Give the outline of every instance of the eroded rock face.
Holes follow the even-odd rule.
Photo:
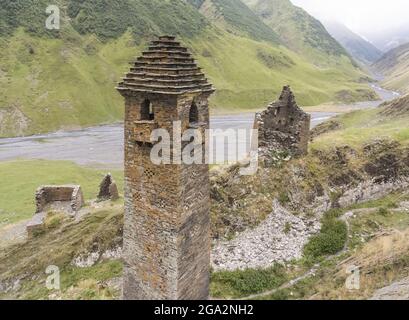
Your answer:
[[[15,105],[9,107],[0,109],[0,137],[15,136],[22,136],[29,128],[31,121],[21,110],[20,106],[13,106]]]
[[[310,136],[311,140],[312,140],[317,137],[326,133],[342,129],[342,124],[336,120],[330,120],[316,126],[315,128],[311,130]]]
[[[373,178],[376,183],[383,183],[394,180],[400,175],[401,171],[404,167],[404,162],[402,162],[402,152],[400,149],[400,144],[396,141],[384,139],[377,139],[364,146],[364,152],[368,159],[368,160],[364,167],[365,172]]]
[[[118,199],[119,197],[118,189],[116,183],[113,179],[111,175],[112,174],[107,174],[102,181],[100,185],[100,190],[98,195],[98,199],[99,201],[110,200],[114,201]]]
[[[308,144],[310,136],[310,130],[311,116],[303,111],[297,104],[294,95],[289,86],[285,86],[278,101],[269,105],[265,111],[256,114],[254,129],[259,129],[259,157],[269,166],[270,159],[277,153],[286,152],[294,156],[300,156],[308,153]]]

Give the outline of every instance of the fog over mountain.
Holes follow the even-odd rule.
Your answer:
[[[291,0],[294,4],[303,8],[318,19],[336,21],[341,23],[357,34],[370,42],[380,49],[385,52],[409,41],[409,21],[407,17],[409,10],[409,2],[405,0],[381,0],[377,1],[369,0],[333,0],[329,1],[321,0]]]
[[[380,59],[383,54],[381,50],[365,39],[353,32],[344,25],[340,23],[333,21],[322,21],[322,22],[327,30],[354,58],[364,64],[368,65],[373,63]]]

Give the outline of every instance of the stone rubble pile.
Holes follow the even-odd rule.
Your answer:
[[[250,229],[238,235],[238,237],[231,241],[218,241],[215,245],[212,251],[212,265],[215,270],[233,270],[251,268],[264,268],[272,266],[275,262],[280,263],[301,258],[303,249],[309,238],[320,231],[320,223],[318,218],[310,218],[296,216],[289,212],[284,208],[275,200],[273,204],[273,208],[272,212],[266,220],[254,229]]]

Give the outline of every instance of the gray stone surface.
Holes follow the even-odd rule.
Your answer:
[[[369,300],[409,300],[409,278],[408,278],[401,280],[381,289],[377,290],[374,294]]]
[[[275,200],[273,204],[273,208],[272,212],[264,222],[254,229],[250,229],[240,234],[233,241],[222,241],[216,242],[212,251],[212,267],[216,270],[231,270],[251,268],[265,268],[271,266],[276,262],[280,263],[295,259],[301,258],[303,247],[311,236],[320,231],[320,226],[319,219],[304,218],[296,216],[289,212],[284,208]]]

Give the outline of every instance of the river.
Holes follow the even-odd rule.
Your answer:
[[[26,137],[10,138],[0,139],[0,161],[6,161],[20,159],[31,159],[64,160],[72,161],[80,165],[84,165],[109,169],[118,169],[123,168],[123,126],[119,124],[115,125],[107,125],[88,128],[83,130],[69,131],[61,131],[48,134]],[[254,118],[254,113],[243,113],[241,114],[212,116],[210,123],[211,129],[252,129]],[[395,92],[384,89],[372,83],[372,88],[377,92],[382,99],[381,101],[371,101],[356,103],[349,106],[358,109],[378,106],[381,102],[395,98],[400,95]],[[312,112],[312,128],[334,116],[337,113],[325,112]],[[246,148],[245,149],[249,150],[249,143],[244,139],[237,142]],[[239,160],[246,156],[246,151],[238,155]],[[229,148],[229,150],[234,150],[234,148]]]

